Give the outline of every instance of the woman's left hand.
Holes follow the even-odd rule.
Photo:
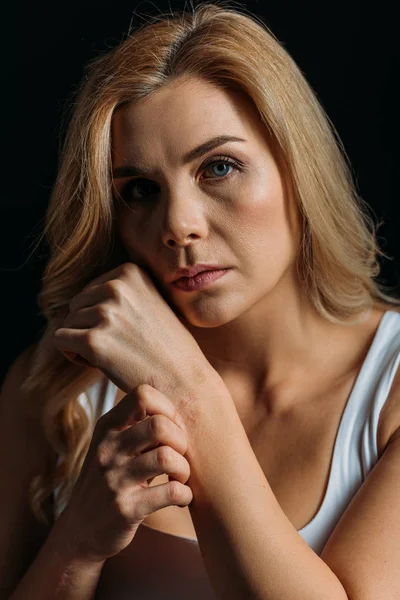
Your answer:
[[[91,281],[69,302],[70,312],[63,324],[54,334],[54,346],[71,361],[98,368],[121,389],[127,393],[139,384],[147,383],[167,394],[182,384],[188,391],[199,383],[218,381],[219,377],[201,351],[196,341],[158,291],[150,277],[142,268],[133,263],[125,263]]]

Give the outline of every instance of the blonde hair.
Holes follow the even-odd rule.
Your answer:
[[[56,350],[51,342],[52,335],[67,316],[69,301],[92,279],[128,260],[118,238],[111,174],[111,123],[114,111],[123,104],[137,102],[179,78],[197,77],[226,89],[242,90],[254,104],[274,143],[279,161],[294,192],[303,223],[303,234],[298,256],[298,272],[308,298],[320,315],[332,322],[342,322],[374,306],[398,310],[400,300],[388,294],[389,289],[373,280],[380,272],[378,255],[387,257],[378,247],[372,218],[368,214],[368,207],[357,193],[346,153],[335,129],[297,65],[261,19],[225,2],[199,4],[192,11],[158,15],[132,32],[117,47],[89,62],[73,103],[73,111],[62,148],[59,169],[48,207],[44,232],[50,246],[50,257],[46,266],[38,304],[47,321],[47,326],[35,349],[28,377],[23,386],[32,410],[39,414],[45,435],[53,449],[64,459],[59,466],[47,465],[31,482],[29,502],[38,521],[49,523],[41,505],[60,484],[60,501],[66,501],[79,474],[92,437],[90,421],[77,396],[103,376],[101,372],[71,363]]]

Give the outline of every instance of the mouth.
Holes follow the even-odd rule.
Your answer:
[[[171,283],[173,287],[187,292],[195,291],[209,286],[219,279],[225,275],[232,269],[228,268],[224,269],[203,271],[192,277],[183,277]]]

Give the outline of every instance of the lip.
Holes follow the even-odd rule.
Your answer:
[[[172,286],[183,291],[190,292],[205,288],[210,285],[218,279],[219,279],[229,271],[232,270],[229,268],[225,268],[223,269],[203,271],[192,277],[184,277],[172,282]]]
[[[217,265],[200,263],[193,266],[179,269],[170,275],[166,278],[166,282],[169,283],[176,281],[184,277],[195,277],[198,273],[206,271],[222,270],[228,268],[221,265]]]

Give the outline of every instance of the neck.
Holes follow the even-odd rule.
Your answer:
[[[294,399],[293,390],[307,383],[308,390],[320,375],[327,380],[354,367],[364,346],[369,343],[382,313],[375,312],[375,322],[369,330],[365,324],[373,318],[371,311],[361,314],[359,325],[348,325],[334,324],[321,317],[304,298],[297,293],[287,277],[270,294],[237,318],[217,327],[209,328],[196,327],[185,322],[186,326],[198,343],[204,355],[224,381],[233,397],[239,413],[244,414],[253,412],[260,403],[272,413],[287,408]]]

